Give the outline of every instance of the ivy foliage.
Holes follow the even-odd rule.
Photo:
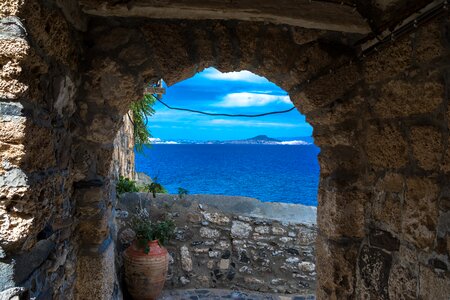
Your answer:
[[[155,113],[153,106],[156,102],[156,98],[151,94],[145,94],[143,98],[140,100],[132,103],[130,107],[132,114],[134,129],[134,140],[136,149],[139,153],[143,151],[143,146],[149,142],[149,140],[152,136],[150,131],[147,126],[147,118],[151,116]]]

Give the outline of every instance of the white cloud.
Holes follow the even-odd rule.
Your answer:
[[[202,72],[201,76],[208,79],[213,80],[236,81],[242,81],[256,83],[268,83],[269,81],[265,78],[252,73],[248,71],[244,71],[234,72],[223,73],[213,68],[209,68]]]
[[[218,103],[214,104],[214,106],[225,107],[244,107],[259,106],[263,106],[274,103],[279,103],[292,104],[288,95],[275,95],[255,93],[245,92],[241,92],[239,93],[234,93],[228,94],[222,98],[224,99]]]
[[[286,127],[290,128],[297,127],[302,127],[302,124],[283,123],[279,122],[267,122],[252,120],[244,121],[246,120],[226,119],[215,119],[208,122],[210,125],[225,126],[233,126],[254,127]]]

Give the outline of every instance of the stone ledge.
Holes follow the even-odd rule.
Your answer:
[[[283,222],[313,225],[316,224],[317,207],[296,204],[273,202],[263,202],[257,199],[248,197],[236,196],[196,194],[184,196],[183,200],[179,200],[177,195],[163,194],[157,194],[157,197],[151,201],[157,205],[163,205],[163,203],[171,204],[176,201],[181,202],[186,206],[197,205],[208,205],[224,213],[237,214],[244,216],[274,220]],[[132,193],[126,194],[122,198],[124,203],[139,203],[139,196],[143,199],[146,197],[147,193]]]

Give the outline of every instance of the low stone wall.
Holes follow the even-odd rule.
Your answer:
[[[130,241],[132,235],[126,225],[126,221],[139,205],[139,200],[148,209],[152,217],[156,219],[165,214],[172,216],[177,226],[175,237],[167,246],[171,258],[169,276],[165,288],[219,288],[240,289],[267,292],[297,294],[314,294],[316,275],[315,270],[314,246],[317,230],[315,225],[280,221],[261,217],[255,217],[253,212],[241,212],[255,203],[255,199],[240,197],[193,195],[180,200],[175,195],[157,195],[155,200],[144,194],[135,194],[122,195],[118,205],[117,218],[119,225],[119,249],[124,250]],[[218,203],[224,204],[229,209],[219,209],[206,203],[210,197]],[[260,203],[258,211],[262,211],[260,205],[269,209],[274,206],[283,207],[281,203]],[[292,211],[296,207],[286,204]],[[303,210],[303,206],[298,206],[298,210]],[[230,206],[236,207],[234,213]]]

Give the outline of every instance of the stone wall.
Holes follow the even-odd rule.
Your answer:
[[[263,213],[258,218],[244,213],[241,207],[252,205],[255,199],[236,197],[212,197],[210,203],[214,201],[234,203],[235,210],[220,210],[220,204],[214,206],[205,204],[205,196],[200,197],[196,195],[186,196],[181,200],[175,195],[158,195],[156,199],[147,194],[125,194],[120,198],[118,206],[118,221],[120,225],[119,238],[119,246],[122,250],[129,245],[132,234],[126,222],[135,213],[140,201],[146,207],[155,221],[163,215],[169,215],[175,222],[177,227],[174,238],[166,247],[171,255],[169,275],[166,285],[167,289],[198,288],[220,288],[250,290],[264,292],[296,294],[306,295],[314,293],[316,279],[314,249],[317,230],[316,225],[281,221],[265,218]],[[283,204],[259,203],[259,208],[266,206],[268,212],[274,206],[283,206]],[[285,205],[289,210],[300,211],[293,205]]]
[[[72,197],[74,177],[72,170],[73,163],[71,149],[73,139],[71,117],[77,108],[76,99],[79,89],[80,77],[78,61],[82,50],[76,45],[79,40],[79,33],[57,6],[49,2],[44,4],[39,1],[11,1],[0,3],[0,299],[8,299],[20,294],[39,299],[52,299],[72,298],[78,249],[75,232],[76,228],[76,207]]]
[[[108,299],[121,296],[115,278],[113,213],[115,204],[114,185],[110,174],[115,138],[131,102],[142,97],[144,86],[163,78],[169,85],[178,82],[209,66],[214,66],[223,71],[249,70],[267,78],[289,92],[291,100],[305,115],[314,128],[315,143],[322,149],[319,158],[321,166],[318,215],[317,262],[317,296],[321,299],[393,299],[402,298],[445,299],[450,292],[449,184],[450,180],[449,127],[449,16],[446,12],[402,38],[395,36],[376,51],[361,55],[361,35],[258,22],[207,20],[161,20],[146,18],[87,17],[79,10],[78,1],[7,0],[0,3],[0,236],[1,290],[21,286],[34,296],[53,298]],[[394,15],[407,17],[405,10]]]
[[[131,112],[128,112],[123,118],[123,125],[119,130],[117,134],[113,143],[114,151],[113,150],[112,166],[111,164],[112,169],[111,173],[114,179],[120,176],[126,177],[132,179],[134,179],[136,175],[135,172],[135,167],[134,138],[134,133],[133,124],[129,116],[131,116]]]
[[[318,223],[320,233],[317,242],[318,297],[322,299],[355,297],[359,299],[447,299],[450,294],[450,252],[449,169],[450,159],[449,136],[450,122],[449,81],[450,61],[449,18],[437,19],[409,35],[363,59],[360,65],[348,64],[318,79],[299,94],[297,102],[314,128],[314,140],[321,149],[319,157],[321,168],[321,178],[319,190]],[[320,96],[326,86],[331,86],[327,91],[328,98]],[[312,108],[318,99],[322,100],[320,108]],[[320,258],[331,257],[331,262]]]

